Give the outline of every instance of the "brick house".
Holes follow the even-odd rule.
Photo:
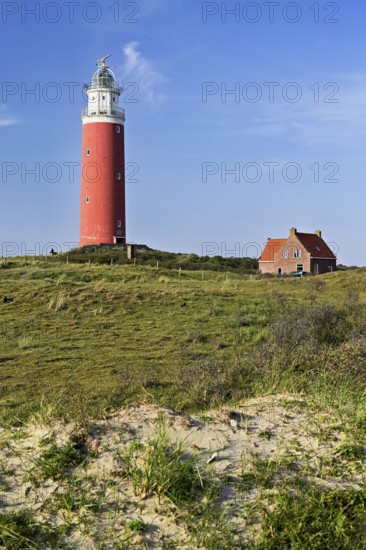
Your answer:
[[[315,274],[320,274],[330,272],[336,270],[336,257],[322,238],[319,229],[313,233],[299,233],[295,228],[291,228],[289,236],[285,239],[268,239],[264,249],[259,259],[259,269],[261,273],[268,273],[280,275],[296,271],[302,271]]]

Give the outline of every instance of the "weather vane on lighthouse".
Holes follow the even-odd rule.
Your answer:
[[[98,69],[94,74],[90,85],[86,85],[88,104],[82,113],[83,132],[82,143],[81,197],[80,212],[80,246],[91,244],[126,244],[125,189],[124,123],[125,119],[124,110],[119,107],[119,98],[123,90],[117,83],[114,75],[106,61],[112,55],[108,55],[96,61]]]
[[[106,59],[110,58],[111,56],[111,54],[110,54],[106,56],[98,60],[97,59],[96,65],[97,63],[98,67],[107,66],[106,62],[105,64]]]

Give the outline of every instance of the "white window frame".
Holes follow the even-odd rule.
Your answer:
[[[91,155],[91,151],[92,150],[88,149],[86,151],[86,156],[90,156]]]
[[[122,176],[121,172],[117,172],[116,177],[116,178],[119,182],[122,178]]]
[[[85,197],[85,202],[86,204],[90,204],[90,197],[88,196]]]
[[[288,248],[286,247],[287,248],[283,248],[282,252],[282,256],[284,259],[288,259]]]
[[[293,257],[296,258],[301,258],[301,249],[294,249]]]
[[[121,220],[117,220],[117,228],[122,228],[122,221]]]
[[[117,134],[121,133],[121,129],[119,125],[117,125],[116,128],[116,132]]]

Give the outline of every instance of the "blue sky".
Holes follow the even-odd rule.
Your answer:
[[[145,243],[154,248],[185,252],[247,253],[254,257],[269,237],[286,237],[291,225],[306,233],[320,228],[326,241],[332,245],[341,263],[366,265],[366,219],[364,211],[366,113],[365,22],[366,7],[354,0],[339,2],[205,2],[181,0],[141,0],[137,2],[40,2],[39,14],[27,13],[36,2],[3,2],[1,15],[2,73],[0,116],[1,162],[2,172],[0,214],[1,241],[8,251],[23,245],[28,251],[41,249],[48,243],[77,243],[79,228],[79,170],[81,139],[80,110],[85,104],[81,85],[92,78],[96,59],[111,53],[111,65],[119,81],[127,85],[120,104],[126,109],[126,161],[130,167],[127,185],[127,237],[130,242]],[[234,15],[224,11],[236,8]],[[130,175],[136,165],[139,173]]]

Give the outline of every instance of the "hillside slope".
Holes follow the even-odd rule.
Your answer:
[[[0,546],[8,548],[160,548],[204,548],[211,550],[234,548],[276,549],[281,548],[365,548],[366,356],[366,270],[355,270],[302,279],[259,279],[251,275],[93,263],[66,263],[63,257],[28,265],[19,258],[0,269],[1,322],[0,331]]]
[[[262,370],[275,376],[276,362],[288,345],[294,350],[286,352],[285,363],[281,367],[290,377],[294,362],[305,355],[305,363],[316,353],[334,352],[338,349],[344,361],[346,341],[355,339],[354,352],[362,355],[365,328],[366,270],[330,274],[318,278],[257,280],[253,277],[226,273],[178,271],[119,265],[102,265],[46,263],[17,266],[0,270],[0,295],[7,298],[1,304],[0,342],[1,386],[1,416],[5,419],[24,417],[41,402],[56,401],[70,414],[75,408],[93,412],[149,396],[156,402],[183,410],[213,405],[230,398],[255,395],[259,389],[269,391],[281,381],[263,379]],[[304,334],[299,334],[300,341],[296,344],[292,326],[309,336],[319,323],[332,332],[327,341],[301,344]],[[300,320],[309,317],[307,326],[297,327]],[[286,376],[282,376],[282,389],[287,389]],[[285,323],[285,333],[281,335],[280,323]],[[266,357],[271,346],[276,348]]]

